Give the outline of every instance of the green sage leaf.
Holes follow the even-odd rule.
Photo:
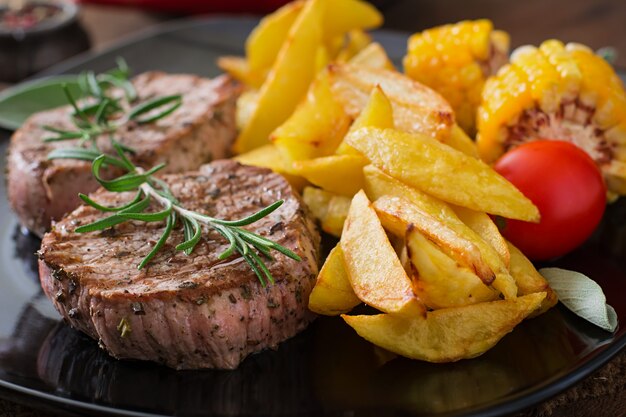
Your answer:
[[[618,320],[616,312],[611,306],[606,303],[606,298],[600,286],[594,281],[583,274],[578,272],[557,268],[543,268],[538,271],[544,276],[563,304],[567,308],[580,317],[609,332],[614,332],[618,325]]]

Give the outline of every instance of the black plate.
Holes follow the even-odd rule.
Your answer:
[[[387,415],[492,416],[514,412],[548,398],[580,380],[614,356],[626,343],[625,331],[621,328],[613,335],[594,327],[559,307],[538,318],[524,322],[494,348],[479,358],[448,364],[430,364],[398,358],[386,363],[383,355],[359,337],[338,318],[320,318],[302,334],[282,344],[277,351],[268,351],[250,357],[235,371],[176,371],[149,363],[118,361],[110,358],[90,339],[60,323],[58,315],[39,289],[34,253],[40,244],[37,239],[21,232],[7,205],[4,180],[0,183],[0,395],[32,405],[77,413],[148,416],[160,415],[201,416],[294,415],[383,416]],[[83,57],[53,69],[49,73],[76,72],[83,69],[105,70],[113,66],[115,57],[123,56],[136,71],[155,69],[212,76],[216,74],[215,59],[223,54],[240,54],[245,37],[256,21],[249,19],[221,18],[212,20],[197,20],[168,25],[99,55]],[[626,200],[609,207],[602,226],[586,246],[555,264],[585,273],[601,285],[623,323],[626,317]],[[377,36],[397,62],[404,52],[406,36],[380,31]],[[0,155],[6,151],[8,133],[0,142]]]

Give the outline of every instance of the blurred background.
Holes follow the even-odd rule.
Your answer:
[[[191,15],[225,13],[260,14],[268,12],[284,4],[284,0],[82,0],[77,8],[70,0],[0,0],[0,87],[16,82],[61,60],[89,49],[99,51],[129,35],[169,20],[184,18]],[[617,53],[616,66],[626,68],[626,0],[536,0],[514,1],[492,0],[371,0],[385,15],[385,28],[413,32],[444,23],[454,22],[465,19],[490,18],[496,27],[510,33],[513,47],[525,44],[537,44],[549,38],[581,42],[595,49],[606,46],[614,47]],[[47,2],[60,7],[56,10],[45,7]]]

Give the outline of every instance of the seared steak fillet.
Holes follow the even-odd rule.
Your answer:
[[[162,176],[184,207],[219,218],[237,219],[253,213],[279,199],[285,199],[285,204],[269,216],[246,228],[275,241],[300,255],[303,261],[298,262],[276,252],[275,260],[266,262],[277,283],[263,288],[246,262],[238,255],[221,262],[217,257],[229,244],[216,232],[205,228],[203,238],[189,257],[174,247],[184,240],[181,227],[175,229],[164,247],[144,270],[137,270],[137,266],[163,232],[164,222],[147,223],[129,222],[104,231],[81,234],[72,232],[76,226],[100,219],[105,215],[88,206],[81,206],[60,221],[44,236],[40,253],[40,280],[45,293],[69,324],[93,337],[113,356],[156,361],[178,369],[209,368],[234,369],[248,354],[271,348],[305,328],[313,317],[307,308],[307,301],[318,270],[319,236],[302,203],[283,177],[264,168],[245,166],[233,161],[223,160],[202,166],[198,172]],[[132,193],[114,194],[101,189],[91,196],[103,204],[118,205],[130,200]]]
[[[136,151],[133,161],[142,167],[150,167],[161,162],[168,162],[167,172],[176,172],[195,169],[204,163],[227,156],[236,133],[235,124],[235,103],[240,88],[231,80],[224,76],[211,80],[191,75],[169,75],[158,72],[149,72],[136,77],[133,82],[139,96],[138,103],[155,97],[176,94],[183,95],[182,106],[172,114],[154,123],[142,125],[130,124],[124,126],[117,131],[116,138]],[[48,160],[47,156],[54,148],[78,146],[76,140],[46,143],[42,140],[55,134],[41,128],[46,125],[68,130],[77,130],[70,121],[71,107],[67,106],[33,115],[12,137],[8,155],[8,193],[11,204],[23,225],[40,236],[49,229],[51,220],[57,220],[80,204],[77,194],[95,191],[99,186],[90,173],[90,163],[76,160]],[[99,148],[111,153],[109,137],[103,137],[98,140]]]

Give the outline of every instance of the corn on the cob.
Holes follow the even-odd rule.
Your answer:
[[[493,162],[504,152],[521,143],[541,138],[570,141],[586,151],[603,171],[610,191],[620,194],[626,194],[626,93],[622,82],[608,63],[585,46],[578,44],[565,44],[556,40],[548,40],[537,48],[530,46],[519,47],[511,54],[511,62],[486,82],[482,95],[482,102],[478,112],[478,127],[477,144],[481,157],[489,162]]]
[[[439,92],[454,108],[458,124],[473,137],[475,130],[476,109],[480,103],[482,89],[485,79],[496,72],[508,60],[509,38],[505,32],[495,31],[490,20],[462,21],[456,24],[437,27],[413,35],[409,40],[407,54],[404,59],[404,69],[407,75]]]

